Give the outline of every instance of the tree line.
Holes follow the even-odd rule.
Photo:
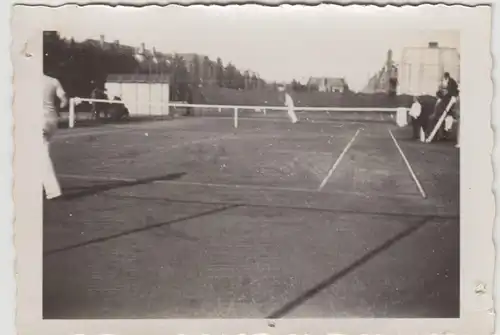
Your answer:
[[[220,57],[215,62],[208,57],[204,57],[194,54],[187,60],[181,55],[176,54],[170,55],[147,50],[139,51],[134,47],[121,45],[117,42],[112,43],[89,40],[82,42],[76,42],[72,39],[62,39],[56,31],[44,32],[43,46],[44,50],[44,72],[58,78],[62,83],[70,96],[88,96],[95,85],[103,86],[109,74],[151,74],[159,76],[169,76],[173,100],[183,100],[197,88],[204,85],[215,85],[222,87],[241,90],[256,89],[276,86],[275,82],[270,84],[254,73],[239,70],[235,65],[230,62],[225,65]]]

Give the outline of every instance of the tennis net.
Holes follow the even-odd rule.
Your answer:
[[[71,98],[69,112],[64,118],[64,122],[71,128],[79,124],[86,124],[98,121],[102,122],[132,120],[150,120],[170,118],[181,116],[187,116],[211,118],[231,119],[234,127],[238,128],[242,122],[249,120],[262,120],[290,122],[288,116],[288,108],[284,106],[259,106],[188,104],[184,102],[171,102],[166,104],[142,103],[134,102],[133,105],[120,100],[106,100],[79,98]],[[308,107],[298,106],[293,108],[300,122],[311,123],[352,122],[371,123],[393,123],[403,126],[407,124],[408,112],[407,108],[333,107]]]

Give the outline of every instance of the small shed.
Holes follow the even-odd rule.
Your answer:
[[[112,74],[107,76],[105,86],[109,100],[118,97],[122,100],[129,111],[130,115],[169,115],[170,81],[168,75],[152,74]]]

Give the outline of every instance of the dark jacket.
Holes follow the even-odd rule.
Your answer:
[[[452,78],[450,77],[448,81],[447,92],[447,96],[450,97],[456,97],[459,95],[459,91],[457,82]]]

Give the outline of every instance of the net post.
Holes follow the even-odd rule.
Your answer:
[[[408,123],[408,110],[407,108],[399,107],[401,108],[397,108],[396,115],[396,122],[399,127],[405,127]]]
[[[69,101],[69,128],[74,128],[75,124],[75,103],[74,98],[70,98]]]
[[[238,108],[234,108],[234,128],[238,128]]]

